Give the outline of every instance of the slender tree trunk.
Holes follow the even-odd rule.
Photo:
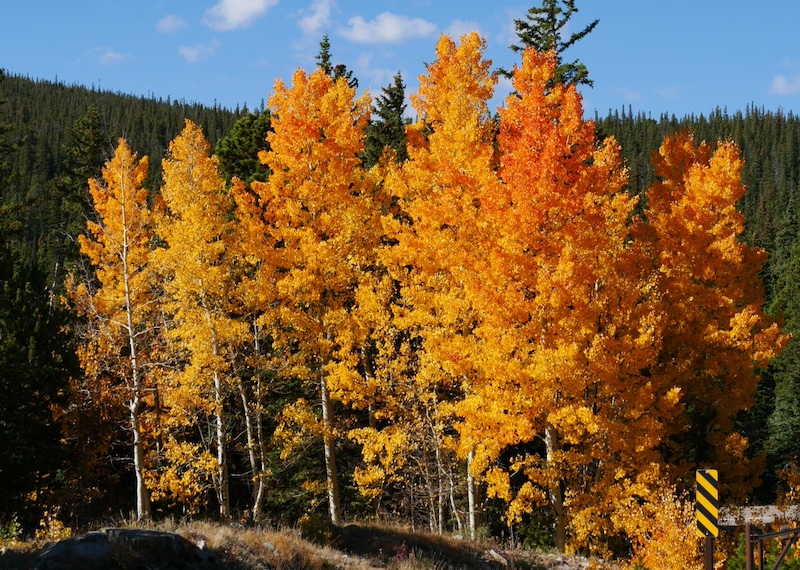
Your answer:
[[[430,460],[427,451],[423,456],[425,480],[427,493],[427,499],[429,518],[430,533],[436,533],[436,506],[434,484],[433,477],[431,473]]]
[[[447,477],[448,475],[448,493],[451,510],[456,521],[457,529],[460,535],[463,533],[463,526],[460,513],[455,501],[455,489],[456,491],[455,479],[452,467],[448,467]]]
[[[255,522],[259,521],[260,517],[263,481],[261,466],[258,455],[259,448],[256,443],[253,414],[251,409],[251,405],[248,399],[246,389],[241,378],[238,378],[238,386],[242,405],[245,424],[247,440],[247,448],[251,471],[252,493],[252,508],[251,506],[252,517]]]
[[[226,429],[223,406],[222,395],[222,381],[218,372],[215,371],[214,376],[215,418],[216,427],[217,455],[218,464],[216,478],[216,487],[220,513],[223,520],[228,520],[230,517],[230,508],[229,485],[228,469],[226,449]]]
[[[261,512],[266,492],[266,475],[267,471],[266,456],[266,440],[264,434],[261,410],[262,394],[262,382],[260,374],[257,377],[256,405],[255,414],[257,441],[259,455],[259,468],[256,497],[254,503],[254,522],[260,522],[262,514]]]
[[[123,265],[122,272],[125,300],[126,324],[130,354],[131,372],[131,387],[132,392],[129,404],[131,427],[133,438],[133,456],[136,481],[137,520],[149,519],[151,515],[151,509],[149,493],[145,483],[144,446],[141,431],[140,416],[142,397],[144,389],[141,375],[138,348],[134,323],[133,293],[131,283],[131,270],[129,266],[129,251],[128,224],[126,208],[122,207],[122,215],[123,235],[121,260]],[[124,187],[123,190],[123,204],[126,203],[124,199]]]
[[[335,437],[333,429],[333,414],[332,403],[329,396],[326,379],[322,373],[320,379],[320,394],[322,406],[323,418],[323,440],[325,467],[326,471],[330,520],[332,524],[337,526],[341,524],[339,490],[336,466]]]
[[[266,491],[266,475],[267,471],[266,458],[266,441],[264,436],[262,416],[261,412],[263,399],[262,378],[261,370],[257,370],[255,388],[255,404],[254,408],[259,466],[256,495],[254,502],[254,513],[253,518],[258,524],[261,520],[263,504]],[[261,353],[260,340],[260,332],[257,326],[254,325],[254,346],[256,355]]]
[[[145,483],[144,474],[144,446],[141,433],[141,428],[139,420],[140,410],[140,398],[135,396],[133,400],[129,404],[131,427],[133,435],[133,450],[134,468],[136,479],[136,489],[137,521],[148,520],[151,516],[151,507],[149,493]]]
[[[443,472],[443,468],[441,456],[441,448],[439,444],[438,437],[434,436],[437,479],[437,533],[442,536],[444,529],[445,483],[445,478]],[[436,426],[432,426],[432,429],[436,430]]]
[[[467,459],[467,486],[469,529],[470,538],[474,540],[476,537],[476,526],[477,522],[476,517],[476,485],[471,470],[472,463],[474,459],[474,451],[470,449]]]
[[[556,479],[550,482],[548,491],[550,503],[553,508],[555,516],[555,525],[554,534],[555,546],[559,552],[565,552],[566,542],[566,522],[561,485],[560,481]],[[555,455],[560,449],[560,443],[557,431],[553,426],[548,423],[545,428],[545,439],[547,459],[549,465],[555,460]]]

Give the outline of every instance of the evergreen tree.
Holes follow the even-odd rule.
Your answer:
[[[800,434],[800,338],[793,336],[780,356],[771,365],[775,383],[774,409],[768,420],[768,438],[764,447],[771,464],[777,468],[784,468],[800,463],[800,450],[797,445]],[[800,242],[796,242],[792,248],[785,272],[778,279],[775,297],[770,306],[770,312],[783,315],[786,320],[785,331],[794,335],[800,331],[800,255]]]
[[[373,108],[374,112],[378,119],[371,121],[366,131],[365,150],[365,165],[368,169],[376,164],[387,147],[393,151],[398,162],[402,162],[408,159],[407,140],[405,129],[407,122],[403,119],[403,114],[406,108],[405,97],[405,88],[400,71],[395,75],[392,83],[382,89],[382,94],[377,97],[377,104]]]
[[[516,32],[521,43],[510,46],[514,52],[522,51],[529,47],[533,47],[539,51],[547,51],[554,50],[557,55],[558,65],[553,79],[553,83],[593,85],[593,81],[589,79],[587,69],[584,64],[576,60],[570,63],[563,63],[562,54],[570,47],[590,33],[600,21],[595,20],[580,31],[569,35],[568,39],[564,39],[565,28],[571,18],[578,10],[575,6],[575,0],[543,0],[542,6],[529,9],[525,20],[515,20]]]
[[[88,188],[88,179],[100,177],[103,166],[110,156],[112,149],[112,139],[103,125],[103,120],[96,105],[90,105],[86,113],[75,121],[63,146],[64,158],[61,175],[56,178],[56,185],[62,204],[61,210],[66,218],[63,229],[73,238],[85,230],[85,222],[91,211],[92,206]]]
[[[60,426],[54,414],[63,406],[70,375],[74,371],[67,312],[52,297],[45,276],[36,267],[21,260],[17,251],[7,241],[0,249],[0,439],[3,443],[3,451],[0,455],[0,478],[3,482],[3,491],[0,495],[0,513],[20,512],[41,506],[47,499],[45,491],[50,490],[57,470],[62,467],[66,449],[60,441]],[[29,493],[39,491],[39,504],[28,504]],[[37,520],[32,512],[32,523]]]
[[[330,49],[331,44],[326,33],[320,43],[320,51],[315,59],[318,60],[317,67],[324,70],[326,74],[330,76],[335,80],[341,77],[346,79],[350,88],[357,88],[359,83],[357,78],[353,77],[353,72],[347,68],[344,64],[333,64]]]
[[[237,121],[227,136],[219,140],[215,148],[215,152],[219,159],[219,166],[220,172],[229,183],[234,176],[248,184],[254,181],[266,182],[270,172],[267,166],[261,163],[259,156],[260,151],[269,151],[267,136],[271,129],[271,117],[268,110],[247,115]]]
[[[0,439],[3,451],[0,455],[0,478],[3,482],[3,491],[0,496],[0,526],[4,515],[17,512],[24,518],[26,509],[39,506],[44,502],[64,458],[65,448],[60,441],[60,427],[54,415],[62,406],[74,360],[71,353],[67,314],[54,298],[45,278],[36,266],[23,260],[13,232],[16,226],[8,223],[10,209],[0,208]],[[8,169],[13,148],[6,136],[12,129],[8,123],[0,122],[0,196],[6,186]],[[39,492],[40,505],[27,504],[33,491]],[[36,522],[38,514],[30,513],[31,520]],[[0,69],[0,81],[4,75]]]

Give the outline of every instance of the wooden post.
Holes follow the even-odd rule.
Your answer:
[[[745,570],[753,570],[753,556],[752,539],[752,535],[751,526],[749,522],[745,524]]]
[[[710,535],[707,535],[705,543],[705,562],[706,570],[714,570],[713,559],[714,537]]]

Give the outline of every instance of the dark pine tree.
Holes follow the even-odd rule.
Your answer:
[[[258,113],[254,113],[244,116],[235,123],[228,135],[218,141],[215,147],[215,153],[218,157],[220,170],[228,182],[235,176],[249,185],[254,181],[266,182],[270,173],[269,168],[261,162],[258,155],[260,151],[269,151],[267,136],[270,130],[270,113],[267,109]]]
[[[534,7],[529,9],[525,20],[515,20],[515,29],[521,43],[510,46],[513,51],[517,52],[532,47],[542,52],[554,50],[558,58],[558,63],[553,80],[553,84],[583,84],[591,87],[594,82],[588,78],[588,71],[584,64],[578,60],[568,63],[563,62],[562,54],[573,45],[591,32],[600,21],[595,20],[580,31],[570,34],[567,38],[565,28],[571,18],[578,10],[575,6],[575,0],[544,0],[541,7]]]
[[[351,88],[357,88],[359,83],[358,79],[353,76],[352,70],[348,70],[344,64],[332,64],[332,57],[330,49],[331,45],[329,40],[329,36],[325,34],[320,42],[320,50],[318,54],[315,58],[317,61],[317,67],[322,69],[335,80],[341,77],[345,78]]]
[[[395,158],[399,163],[408,159],[407,144],[405,129],[407,122],[403,116],[406,108],[405,97],[405,86],[399,71],[394,77],[393,82],[382,90],[381,94],[376,99],[376,104],[373,109],[376,117],[368,126],[366,130],[365,150],[364,157],[365,166],[369,168],[376,165],[386,148],[394,152]]]
[[[16,512],[23,522],[34,523],[39,520],[41,504],[54,494],[59,472],[65,459],[65,448],[61,442],[61,430],[57,415],[65,403],[70,377],[76,370],[69,330],[69,316],[57,299],[43,274],[30,259],[24,259],[20,252],[18,235],[22,228],[9,220],[23,206],[0,209],[0,440],[3,450],[0,454],[0,480],[2,484],[0,495],[0,526],[5,516]],[[9,164],[14,146],[6,140],[10,130],[6,123],[0,123],[0,165]],[[6,187],[7,179],[0,171],[0,191]]]
[[[770,306],[770,312],[777,315],[783,315],[785,319],[785,331],[794,335],[782,352],[771,364],[770,371],[774,380],[774,407],[768,421],[768,437],[765,446],[770,467],[777,470],[800,465],[800,409],[800,240],[793,245],[784,271],[777,280],[774,298]]]

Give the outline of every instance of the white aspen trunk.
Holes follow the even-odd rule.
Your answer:
[[[241,400],[246,431],[248,456],[251,470],[251,481],[253,485],[252,498],[253,500],[251,509],[253,520],[257,521],[260,516],[260,506],[259,502],[260,486],[260,467],[257,456],[257,452],[251,407],[247,395],[244,383],[241,378],[238,378],[238,387]]]
[[[364,370],[364,375],[366,384],[369,384],[373,377],[374,376],[372,359],[369,353],[367,345],[361,347],[361,358]],[[369,427],[375,429],[377,424],[375,416],[372,402],[368,402],[368,423]]]
[[[441,445],[438,427],[438,422],[431,418],[430,411],[426,408],[426,416],[431,433],[432,441],[434,448],[434,453],[436,464],[437,481],[436,504],[436,532],[441,535],[444,531],[445,484],[445,480],[446,474],[441,455]],[[438,404],[434,395],[434,406],[438,408]]]
[[[217,494],[219,503],[220,515],[224,520],[230,519],[230,505],[228,471],[226,448],[226,429],[223,411],[222,398],[222,391],[221,378],[215,370],[214,377],[215,405],[216,438],[217,440],[217,458],[218,462],[216,478],[217,480]]]
[[[474,451],[470,450],[468,453],[467,462],[467,490],[468,504],[469,536],[473,541],[476,537],[476,525],[477,521],[476,512],[476,487],[474,478],[471,471],[472,463],[474,459]]]
[[[323,442],[328,498],[330,522],[337,527],[341,523],[339,490],[336,466],[335,439],[333,429],[333,411],[324,374],[320,375],[320,393],[323,416]]]
[[[141,405],[144,387],[139,368],[140,366],[134,321],[133,295],[131,287],[131,270],[129,266],[128,251],[129,241],[128,232],[125,188],[123,183],[122,208],[122,222],[123,232],[121,261],[123,265],[122,273],[125,299],[126,325],[130,352],[131,372],[131,396],[129,404],[131,427],[133,438],[133,456],[136,486],[137,519],[142,520],[151,518],[151,509],[149,493],[145,483],[144,446],[141,433],[140,418]]]
[[[254,503],[254,522],[260,522],[262,515],[262,511],[266,488],[266,480],[265,475],[267,471],[266,460],[266,448],[261,411],[262,392],[261,385],[261,378],[258,374],[257,379],[256,404],[255,417],[258,449],[259,453],[259,465],[260,469],[258,475],[256,497]]]
[[[565,552],[566,542],[566,520],[563,501],[563,497],[559,480],[555,480],[550,482],[548,490],[549,499],[555,515],[555,520],[554,539],[556,547],[559,552]],[[560,443],[557,431],[553,426],[548,423],[545,428],[545,439],[547,459],[548,464],[554,461],[556,453],[560,450]]]
[[[450,503],[450,507],[454,517],[455,517],[457,528],[459,534],[463,533],[463,526],[460,514],[455,501],[455,479],[453,473],[452,467],[448,467],[448,494]]]
[[[266,470],[266,448],[262,424],[261,407],[262,395],[261,374],[256,371],[255,380],[255,400],[252,411],[256,440],[253,439],[248,425],[248,440],[252,442],[254,451],[251,455],[251,463],[253,470],[253,475],[256,488],[252,508],[252,520],[257,523],[261,522],[263,504],[266,486],[265,474]],[[258,327],[254,326],[253,334],[255,354],[260,354],[260,340]],[[253,455],[257,461],[253,464]]]
[[[151,507],[149,495],[149,491],[146,486],[144,478],[144,448],[139,421],[139,417],[140,399],[135,397],[130,403],[130,418],[133,437],[133,450],[134,468],[136,479],[136,489],[137,521],[148,520],[151,516]]]

